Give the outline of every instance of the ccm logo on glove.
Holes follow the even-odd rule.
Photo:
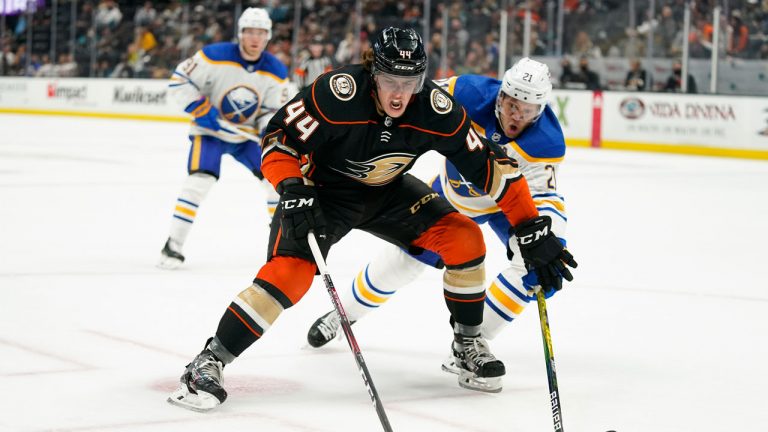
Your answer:
[[[296,209],[310,207],[314,206],[314,198],[300,198],[298,199],[292,199],[286,200],[282,202],[283,209]]]
[[[303,239],[307,237],[309,231],[315,231],[317,236],[321,238],[324,233],[325,220],[317,193],[314,187],[298,183],[293,179],[286,179],[276,188],[281,192],[280,207],[282,214],[280,221],[283,237],[290,239]]]
[[[518,236],[518,241],[520,245],[526,245],[531,244],[549,235],[549,226],[545,226],[540,230],[538,230],[533,233],[522,236]]]

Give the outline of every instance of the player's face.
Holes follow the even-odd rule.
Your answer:
[[[520,101],[502,93],[499,103],[499,119],[504,134],[509,138],[514,139],[534,121],[539,114],[540,105]]]
[[[241,34],[240,43],[247,60],[255,60],[259,58],[266,47],[268,40],[268,31],[264,29],[250,28],[244,28]]]
[[[419,77],[404,77],[380,73],[375,75],[375,79],[377,86],[379,103],[389,117],[396,118],[402,116],[412,96],[418,88],[421,78]]]

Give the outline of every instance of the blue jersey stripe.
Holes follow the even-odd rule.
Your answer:
[[[365,301],[359,297],[356,291],[354,285],[354,281],[352,284],[352,292],[354,297],[358,303],[370,308],[376,308],[380,305],[376,305],[370,304]]]
[[[193,223],[193,220],[176,215],[174,215],[172,216],[178,219],[182,220],[189,223]]]
[[[380,294],[389,296],[390,295],[394,294],[396,290],[390,291],[385,291],[378,289],[371,283],[369,278],[368,275],[368,268],[369,266],[367,265],[364,273],[366,284],[367,282],[368,287],[372,289],[375,292]]]
[[[509,322],[513,321],[513,318],[507,315],[502,311],[491,301],[489,297],[486,297],[485,304],[489,307],[506,321]]]
[[[512,285],[502,274],[498,274],[497,278],[504,286],[512,292],[519,298],[527,303],[529,301],[529,297],[525,294],[524,294]]]
[[[567,217],[562,214],[555,209],[551,207],[537,207],[537,210],[539,210],[539,212],[546,211],[553,213],[561,218],[565,221],[567,222]]]
[[[542,194],[538,194],[532,195],[532,198],[539,198],[552,197],[556,197],[564,201],[564,199],[560,194],[556,193],[544,193]]]
[[[200,207],[196,204],[186,200],[179,198],[178,197],[177,201],[187,204],[193,207],[197,208]]]

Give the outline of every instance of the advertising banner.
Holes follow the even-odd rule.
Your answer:
[[[768,98],[758,97],[691,95],[660,93],[555,90],[550,105],[560,122],[568,146],[593,147],[768,159]],[[186,122],[190,119],[168,93],[167,80],[112,79],[0,78],[0,113],[62,115]]]
[[[184,115],[181,107],[169,96],[166,80],[118,79],[67,79],[45,78],[2,78],[0,82],[0,112],[9,112],[91,116],[156,120],[173,120],[188,121],[188,117]]]
[[[667,146],[671,148],[702,147],[768,151],[768,98],[727,96],[683,95],[678,94],[609,92],[604,94],[602,145],[608,147],[631,145]]]
[[[566,141],[569,146],[590,146],[592,139],[592,111],[589,107],[593,105],[593,94],[589,91],[577,91],[555,90],[550,105],[557,116],[563,130]]]

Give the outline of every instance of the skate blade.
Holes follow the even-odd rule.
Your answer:
[[[452,357],[451,358],[451,359],[444,361],[441,366],[442,371],[456,375],[459,375],[460,371]]]
[[[168,257],[163,257],[157,262],[156,267],[165,270],[173,270],[179,268],[183,263],[183,261],[174,258]]]
[[[197,412],[207,412],[215,408],[220,405],[220,401],[213,395],[209,393],[198,390],[197,394],[189,392],[185,385],[182,385],[167,398],[167,402],[173,405]]]
[[[458,383],[460,387],[471,390],[492,393],[499,393],[502,389],[502,377],[490,377],[488,378],[478,377],[473,373],[466,371],[461,371],[458,375]]]

